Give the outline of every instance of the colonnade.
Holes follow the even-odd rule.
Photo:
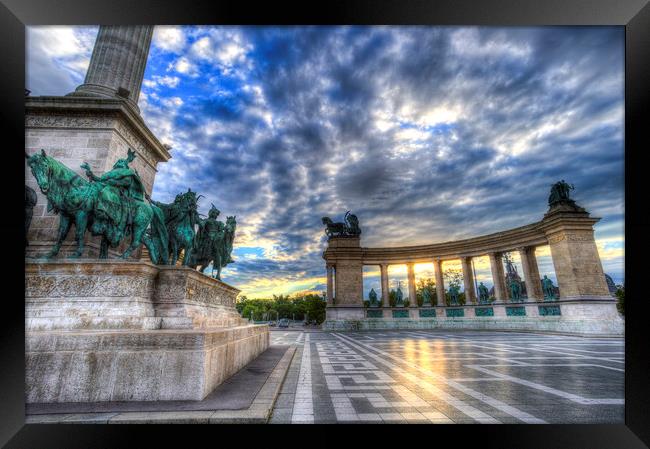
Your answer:
[[[476,304],[478,300],[471,260],[475,257],[488,256],[489,258],[494,288],[494,297],[497,302],[507,302],[510,298],[509,290],[506,284],[506,278],[503,263],[503,256],[505,252],[490,252],[484,255],[472,256],[460,256],[456,259],[450,259],[435,258],[431,259],[434,268],[437,302],[439,306],[445,305],[445,288],[443,266],[444,261],[460,260],[462,269],[465,296],[467,304]],[[543,292],[541,286],[541,280],[537,260],[535,254],[535,246],[527,246],[517,248],[520,257],[528,300],[543,301]],[[378,264],[380,268],[380,283],[381,289],[380,306],[387,307],[389,303],[389,284],[388,267],[392,265],[406,265],[407,269],[408,298],[410,307],[417,307],[415,271],[415,262],[382,262]],[[335,292],[334,287],[335,264],[327,264],[327,294],[328,302],[335,304]],[[370,266],[370,264],[363,264],[363,266]]]
[[[593,225],[600,219],[592,217],[583,209],[565,205],[551,208],[540,222],[492,234],[462,240],[426,245],[402,247],[368,248],[361,247],[359,237],[333,237],[328,240],[328,246],[323,255],[327,268],[327,295],[330,307],[363,307],[363,267],[367,265],[379,266],[381,274],[381,302],[383,306],[388,306],[388,266],[393,265],[407,265],[408,292],[404,292],[404,298],[408,297],[411,307],[417,307],[414,264],[419,263],[434,263],[437,301],[439,305],[445,305],[445,289],[442,266],[445,261],[460,260],[462,269],[467,304],[476,304],[477,300],[472,263],[472,258],[484,256],[489,258],[496,302],[500,303],[509,302],[509,289],[507,285],[502,254],[516,251],[519,253],[528,300],[543,301],[543,295],[535,248],[542,246],[549,246],[561,300],[611,300],[606,283],[594,237]]]

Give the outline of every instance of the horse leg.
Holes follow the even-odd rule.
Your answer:
[[[68,258],[78,258],[82,256],[84,247],[84,237],[86,229],[88,222],[88,215],[85,211],[81,211],[76,214],[75,221],[75,235],[77,244],[77,248],[75,252]]]
[[[61,213],[60,218],[57,241],[56,242],[50,251],[46,254],[45,258],[49,258],[53,257],[57,255],[60,249],[62,243],[69,231],[72,223],[71,218]]]
[[[221,272],[221,259],[218,255],[214,260],[213,263],[213,267],[216,267],[217,269],[217,273],[215,277],[216,279],[221,280],[220,274]]]
[[[179,249],[177,244],[176,239],[172,239],[170,247],[172,260],[170,265],[176,265],[178,259],[179,253]]]
[[[131,227],[132,233],[132,239],[130,245],[120,257],[123,259],[128,259],[133,251],[138,249],[142,244],[143,236],[153,217],[152,210],[143,204],[136,209]]]
[[[137,249],[141,246],[145,229],[147,228],[139,226],[137,227],[134,226],[133,231],[133,237],[131,243],[124,253],[120,257],[123,259],[128,259],[133,251]]]
[[[185,252],[183,265],[185,266],[189,266],[192,253],[192,241],[185,243]]]
[[[160,264],[161,262],[159,259],[160,257],[158,253],[158,249],[152,238],[148,235],[145,232],[142,237],[142,241],[148,250],[150,255],[150,260],[155,264]]]
[[[101,243],[100,244],[100,248],[99,259],[107,259],[108,257],[108,240],[106,236],[102,235]]]

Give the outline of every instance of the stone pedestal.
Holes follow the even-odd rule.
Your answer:
[[[29,403],[115,401],[201,400],[222,382],[250,362],[269,346],[268,325],[249,325],[235,312],[234,301],[240,290],[185,267],[161,267],[141,262],[107,260],[103,261],[70,261],[50,262],[28,261],[26,267],[26,397]]]
[[[110,169],[117,160],[126,157],[128,147],[136,151],[136,159],[130,164],[139,173],[147,193],[151,194],[158,163],[167,161],[171,157],[168,150],[152,133],[132,105],[125,99],[66,96],[62,97],[27,97],[25,101],[25,152],[31,155],[43,149],[47,154],[55,158],[86,179],[84,171],[79,166],[87,161],[95,174],[99,176]],[[59,217],[47,210],[47,199],[41,192],[29,168],[25,165],[25,182],[37,192],[37,202],[28,236],[27,257],[37,257],[46,254],[56,240]],[[97,257],[99,250],[99,238],[86,233],[86,257]],[[71,253],[77,248],[74,241],[75,231],[73,226],[61,250],[62,257]],[[139,258],[139,250],[132,257]]]
[[[547,236],[560,292],[560,299],[570,300],[579,299],[591,300],[596,299],[611,300],[594,237],[593,225],[601,219],[592,217],[584,210],[572,208],[567,205],[560,205],[548,211],[542,222],[542,228]]]
[[[356,305],[363,305],[363,275],[362,252],[360,245],[360,239],[357,237],[332,237],[328,243],[328,248],[324,255],[329,264],[335,266],[335,306]]]

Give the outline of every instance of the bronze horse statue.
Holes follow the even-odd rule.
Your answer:
[[[325,232],[328,238],[335,237],[353,237],[361,235],[361,230],[359,226],[358,218],[354,215],[347,211],[344,217],[344,222],[334,222],[328,217],[322,217],[322,222],[326,227]]]
[[[125,259],[144,242],[154,263],[167,263],[167,235],[161,210],[155,206],[133,196],[128,196],[117,186],[108,182],[107,174],[99,178],[93,175],[87,164],[83,165],[92,181],[85,180],[65,165],[42,152],[30,156],[26,154],[27,161],[42,193],[46,196],[48,202],[47,209],[59,214],[60,218],[57,241],[47,255],[48,258],[57,255],[62,244],[74,223],[77,248],[71,258],[81,257],[84,247],[84,234],[88,230],[95,236],[101,236],[100,258],[108,258],[108,246],[115,248],[130,234],[132,238],[130,244],[120,257]],[[130,150],[128,159],[119,160],[115,165],[113,171],[125,170],[129,173],[128,163],[136,156]],[[131,176],[136,177],[135,188],[144,191],[136,171]],[[150,234],[145,232],[151,224]]]
[[[184,251],[183,266],[189,266],[192,255],[195,237],[195,227],[199,224],[200,220],[197,203],[202,195],[198,195],[190,189],[186,193],[178,194],[173,203],[167,204],[154,201],[152,202],[162,210],[169,239],[168,243],[169,255],[171,259],[170,264],[175,265],[180,255],[181,251]]]

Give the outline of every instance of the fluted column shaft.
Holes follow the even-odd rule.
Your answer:
[[[490,253],[489,255],[491,270],[494,286],[494,292],[496,300],[501,302],[505,302],[507,298],[506,294],[505,277],[501,253]]]
[[[388,268],[388,264],[380,264],[381,280],[381,289],[382,307],[386,307],[389,306],[389,291]]]
[[[543,300],[543,294],[541,286],[541,281],[535,253],[535,247],[525,247],[519,249],[520,258],[522,263],[528,299],[534,299],[539,301]]]
[[[442,268],[442,261],[438,259],[433,261],[436,283],[436,290],[438,306],[442,306],[446,305],[445,296],[445,291],[443,275]]]
[[[153,32],[153,25],[121,26],[100,26],[85,79],[84,83],[76,89],[73,95],[85,95],[107,97],[111,98],[118,97],[118,89],[122,88],[129,92],[124,94],[128,102],[138,110],[137,106]]]
[[[409,297],[410,307],[417,307],[416,288],[415,282],[414,263],[407,263],[408,288],[409,292]]]
[[[466,303],[476,303],[476,297],[474,285],[474,278],[472,269],[471,264],[471,257],[461,257],[461,261],[463,276],[465,295]]]

